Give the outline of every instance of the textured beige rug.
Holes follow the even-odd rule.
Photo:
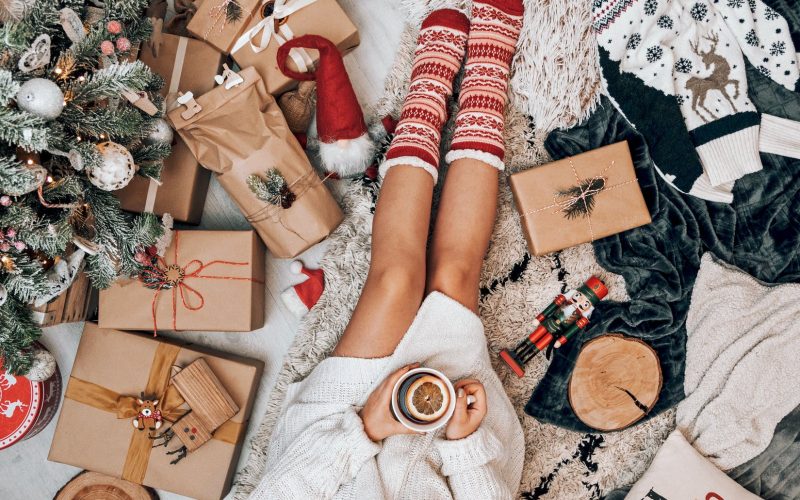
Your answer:
[[[558,127],[568,127],[591,112],[601,89],[594,42],[589,23],[590,2],[569,0],[526,1],[526,19],[515,60],[512,81],[512,100],[507,119],[508,173],[529,168],[550,161],[542,145],[548,131]],[[534,387],[547,368],[548,361],[540,355],[530,366],[524,379],[519,379],[498,363],[496,368],[524,426],[527,447],[525,466],[519,493],[521,498],[573,499],[598,498],[613,488],[633,483],[645,470],[654,454],[675,424],[672,411],[626,431],[607,434],[581,434],[539,422],[522,411]],[[370,231],[377,188],[372,182],[342,181],[335,187],[348,218],[329,239],[329,249],[321,264],[326,274],[326,291],[315,308],[307,315],[286,358],[257,435],[253,439],[247,465],[236,479],[235,499],[244,499],[261,479],[268,442],[288,385],[305,377],[332,350],[349,319],[366,276],[370,255]],[[498,214],[492,239],[482,272],[482,298],[480,308],[490,350],[494,354],[528,334],[533,317],[567,286],[573,288],[594,272],[609,284],[611,300],[627,300],[622,277],[605,272],[596,262],[591,245],[583,245],[545,257],[529,256],[505,177],[501,179]],[[393,69],[386,81],[384,98],[373,107],[372,116],[397,115],[406,92],[417,29],[425,15],[433,9],[451,5],[467,10],[469,2],[437,0],[404,0],[403,11],[408,12],[408,29],[404,32]]]

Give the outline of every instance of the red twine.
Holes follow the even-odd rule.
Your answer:
[[[205,275],[200,273],[212,266],[220,264],[238,266],[248,266],[249,262],[237,262],[221,260],[215,260],[205,263],[197,259],[190,260],[184,267],[178,266],[179,256],[178,252],[180,231],[176,231],[174,245],[174,264],[168,265],[163,257],[156,255],[154,269],[144,269],[140,275],[140,280],[150,287],[154,287],[155,291],[151,304],[154,338],[157,334],[157,305],[160,294],[163,289],[172,289],[172,316],[173,330],[177,330],[177,307],[179,294],[183,305],[187,310],[194,311],[202,309],[205,304],[204,296],[194,288],[185,283],[188,278],[246,281],[261,283],[263,281],[250,278],[227,276]],[[199,305],[191,305],[187,299],[192,293],[199,301]],[[143,279],[148,277],[148,283]]]

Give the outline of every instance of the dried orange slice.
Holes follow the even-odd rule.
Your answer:
[[[412,383],[409,387],[406,393],[406,407],[413,418],[423,422],[432,422],[437,420],[443,416],[446,412],[450,403],[449,400],[450,395],[447,387],[443,381],[434,375],[424,375]]]

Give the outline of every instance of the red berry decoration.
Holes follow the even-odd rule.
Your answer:
[[[114,44],[110,41],[108,40],[104,40],[106,41],[101,42],[100,47],[101,52],[105,55],[109,56],[114,54]]]
[[[121,33],[122,29],[122,26],[120,22],[115,20],[110,20],[107,24],[106,28],[109,33],[113,34],[117,34]]]
[[[26,245],[24,242],[20,241],[16,241],[15,243],[14,241],[14,247],[19,251],[25,250],[26,249]]]
[[[17,234],[15,229],[11,228],[8,228],[5,233],[7,238],[11,239],[15,238],[16,234]]]
[[[11,249],[11,245],[7,242],[0,242],[0,251],[7,252]]]
[[[121,37],[116,40],[116,47],[119,51],[124,52],[125,52],[129,51],[131,47],[131,43],[130,40],[125,37]]]
[[[0,196],[0,205],[4,207],[7,207],[11,205],[12,201],[10,197],[6,195],[2,195],[4,196]]]
[[[149,259],[148,255],[145,252],[141,251],[135,254],[134,258],[137,263],[144,265],[148,263]]]
[[[153,245],[146,248],[146,254],[151,257],[155,257],[157,255],[158,251],[157,247]]]

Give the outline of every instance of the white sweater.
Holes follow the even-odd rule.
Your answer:
[[[434,291],[423,303],[413,323],[393,354],[387,358],[370,359],[331,357],[322,361],[306,379],[289,387],[283,410],[273,434],[267,456],[266,475],[252,495],[252,499],[463,499],[487,500],[512,498],[519,486],[524,458],[524,439],[520,422],[490,363],[482,323],[476,315],[446,295]],[[402,366],[416,361],[447,374],[453,381],[468,377],[477,378],[485,385],[488,401],[488,413],[480,428],[466,439],[447,441],[441,429],[435,433],[391,436],[380,444],[372,442],[365,433],[358,412],[374,388],[388,375]]]

